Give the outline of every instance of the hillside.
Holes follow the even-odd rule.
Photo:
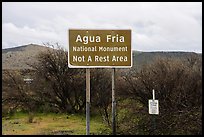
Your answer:
[[[198,56],[202,61],[202,54],[200,54],[192,52],[138,52],[134,51],[133,54],[133,67],[139,69],[143,66],[142,65],[149,63],[151,63],[154,59],[159,58],[171,58],[180,59],[184,59],[188,58],[192,56]]]
[[[32,63],[37,61],[36,56],[41,52],[47,51],[48,47],[38,45],[30,44],[28,45],[26,45],[18,47],[5,49],[2,49],[2,68],[5,69],[32,69],[26,64],[28,63]],[[199,56],[202,61],[202,54],[198,54],[193,52],[145,52],[133,51],[133,68],[135,68],[138,70],[145,64],[150,63],[156,58],[161,57],[159,58],[169,57],[182,59],[183,58],[189,57],[193,55]]]
[[[2,49],[2,69],[32,69],[26,64],[29,63],[35,62],[37,61],[36,58],[39,53],[42,52],[46,51],[49,48],[47,47],[38,45],[30,44],[28,45],[26,45],[18,47],[5,49]]]

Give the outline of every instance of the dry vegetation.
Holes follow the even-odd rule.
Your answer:
[[[173,135],[177,134],[182,135],[201,135],[202,133],[202,75],[202,61],[199,54],[191,54],[189,56],[181,58],[183,59],[167,57],[160,57],[145,65],[139,70],[135,68],[123,70],[124,69],[116,69],[116,89],[117,111],[117,134],[144,135],[150,135],[154,134],[159,135]],[[60,46],[58,50],[51,49],[47,52],[40,53],[37,58],[38,62],[30,65],[33,70],[23,70],[13,71],[3,70],[3,91],[2,98],[3,114],[4,118],[11,116],[17,111],[22,111],[29,112],[30,123],[34,123],[35,119],[31,114],[42,113],[52,113],[75,114],[85,114],[85,69],[71,69],[67,67],[67,53]],[[100,114],[107,126],[111,127],[111,77],[109,69],[91,69],[91,115]],[[152,89],[155,89],[156,97],[159,101],[160,109],[159,107],[160,113],[158,116],[148,115],[148,99],[152,99]],[[32,85],[26,84],[22,79],[28,76],[34,78]],[[156,128],[153,125],[153,117],[155,118]],[[5,125],[3,125],[4,130]]]

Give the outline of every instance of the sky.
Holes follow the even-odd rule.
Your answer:
[[[9,2],[2,2],[2,49],[26,45],[31,43],[36,44],[50,43],[53,44],[58,43],[68,50],[68,30],[71,29],[132,29],[132,49],[135,50],[147,52],[154,51],[181,51],[202,53],[202,2],[150,2],[83,2]]]

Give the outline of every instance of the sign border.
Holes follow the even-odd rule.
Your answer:
[[[71,68],[131,68],[133,64],[133,58],[132,49],[132,30],[130,29],[68,29],[68,67]],[[130,40],[131,40],[130,44],[131,44],[130,46],[131,50],[131,65],[129,66],[74,66],[70,64],[69,59],[69,30],[83,30],[87,31],[92,30],[107,30],[111,31],[126,30],[130,30],[130,34],[131,36]]]

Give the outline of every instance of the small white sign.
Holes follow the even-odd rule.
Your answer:
[[[149,100],[149,114],[159,114],[159,104],[158,100]]]

